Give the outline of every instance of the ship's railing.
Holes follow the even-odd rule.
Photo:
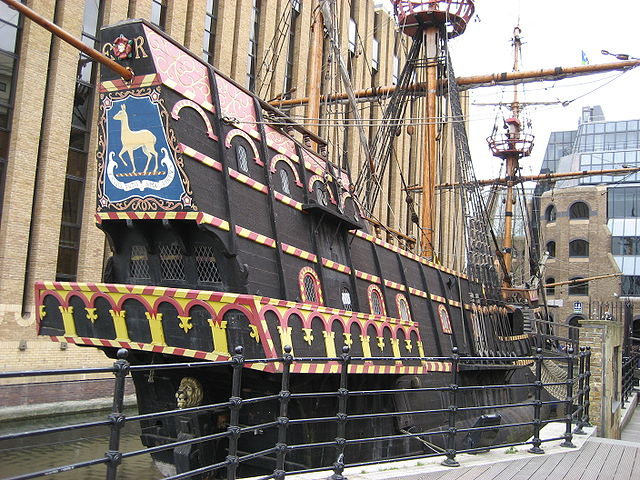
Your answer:
[[[243,397],[242,377],[252,371],[243,367],[246,361],[241,347],[237,347],[231,359],[223,362],[203,362],[139,365],[131,365],[127,360],[128,352],[122,349],[117,352],[118,358],[111,368],[39,371],[0,373],[0,379],[49,375],[112,372],[115,376],[113,407],[107,419],[61,427],[12,433],[0,436],[0,442],[28,439],[45,434],[101,426],[111,430],[105,455],[93,459],[13,476],[11,480],[38,478],[77,469],[104,466],[106,479],[116,479],[119,466],[135,457],[167,451],[195,448],[208,442],[224,439],[226,457],[214,463],[189,464],[191,469],[166,477],[174,480],[186,478],[205,478],[209,475],[232,480],[236,479],[243,464],[265,458],[274,469],[259,479],[282,479],[289,475],[310,472],[333,471],[331,479],[346,479],[344,469],[401,460],[415,460],[443,456],[442,465],[458,466],[457,454],[530,445],[528,452],[536,454],[544,453],[543,444],[560,441],[562,447],[573,447],[573,434],[583,434],[583,427],[589,426],[589,408],[590,350],[582,347],[577,355],[571,348],[565,356],[553,355],[553,361],[565,365],[566,382],[543,383],[543,363],[548,359],[539,348],[534,355],[526,357],[503,357],[504,362],[520,362],[520,368],[531,368],[532,383],[468,385],[460,380],[463,367],[481,364],[483,357],[461,357],[455,348],[449,357],[425,357],[417,360],[449,364],[449,383],[438,387],[401,388],[370,390],[349,389],[353,379],[353,368],[363,361],[379,361],[379,358],[352,357],[347,346],[337,358],[295,358],[288,346],[280,359],[249,360],[253,362],[279,362],[283,366],[279,393],[257,397]],[[123,409],[125,381],[132,372],[153,372],[157,376],[169,370],[186,369],[195,371],[211,367],[231,369],[231,384],[228,399],[223,402],[145,414],[126,416]],[[200,436],[178,435],[177,441],[167,437],[166,443],[133,451],[122,451],[120,447],[121,433],[125,423],[146,421],[161,422],[173,417],[187,418],[224,411],[228,421],[225,430]],[[434,415],[445,419],[443,427],[423,432],[418,432],[398,429],[397,434],[356,438],[349,437],[347,427],[350,422],[372,422],[401,418],[408,415]],[[412,410],[408,408],[362,413],[349,412],[349,400],[357,397],[409,394],[427,392],[444,398],[439,408]],[[294,383],[302,377],[292,375],[292,368],[296,362],[325,363],[337,364],[335,390],[301,393]],[[350,461],[348,447],[355,444],[373,445],[377,442],[405,442],[411,438],[420,443],[422,454],[367,461]],[[527,389],[533,393],[533,400],[493,405],[470,405],[461,398],[472,391],[498,391],[505,389]],[[299,419],[289,414],[290,401],[332,399],[336,410],[334,415]],[[266,423],[247,425],[240,422],[241,408],[258,408],[268,402],[278,402],[278,412]],[[326,442],[292,443],[287,430],[299,425],[313,425],[328,432]],[[300,450],[323,448],[334,457],[323,464],[301,465],[287,458]],[[277,441],[261,444],[262,451],[242,452],[240,442],[243,436],[255,435],[270,429]],[[484,434],[500,439],[500,431],[526,428],[533,435],[526,441],[468,441],[473,435],[476,439]],[[529,420],[501,424],[499,412],[512,408],[527,412]],[[541,439],[542,427],[555,422],[563,425],[564,433]],[[544,390],[551,387],[563,388],[564,398],[543,395]],[[563,412],[555,418],[545,418],[541,412],[551,406]],[[468,418],[485,419],[472,426]],[[493,415],[482,415],[488,410],[498,413]],[[92,470],[92,479],[102,475]],[[397,358],[387,358],[388,362],[396,362]]]

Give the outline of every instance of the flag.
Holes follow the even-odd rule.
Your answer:
[[[582,65],[588,65],[589,63],[589,62],[588,58],[586,54],[582,49],[581,54]]]

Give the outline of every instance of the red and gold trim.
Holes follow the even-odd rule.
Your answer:
[[[231,178],[233,178],[239,182],[244,184],[264,194],[268,194],[269,190],[267,186],[236,170],[228,167],[228,171]]]
[[[398,283],[385,279],[384,280],[384,285],[387,287],[397,290],[402,291],[406,291],[406,289],[405,285]]]
[[[260,244],[267,246],[271,248],[276,248],[276,242],[271,238],[261,234],[252,231],[246,228],[236,225],[235,230],[238,236],[245,238],[254,242]]]
[[[277,162],[283,162],[288,165],[292,172],[294,176],[295,182],[298,187],[303,188],[303,185],[300,179],[299,175],[298,170],[292,161],[284,155],[280,154],[275,156],[271,159],[270,166],[270,172],[275,173],[277,169]]]
[[[361,341],[364,352],[369,348],[370,337],[363,333],[373,328],[383,342],[391,342],[396,362],[380,364],[374,359],[361,366],[352,366],[359,371],[369,373],[419,373],[429,371],[448,371],[448,363],[423,360],[417,365],[403,365],[404,360],[415,362],[418,357],[425,357],[417,324],[386,317],[330,308],[308,303],[299,303],[264,297],[226,293],[139,285],[93,284],[62,282],[40,282],[35,286],[39,329],[45,323],[51,308],[59,310],[62,316],[64,334],[52,336],[52,340],[101,347],[123,348],[168,354],[207,360],[227,360],[231,353],[227,338],[225,312],[241,310],[248,318],[250,330],[247,340],[257,342],[264,350],[265,358],[278,358],[282,353],[274,349],[273,333],[280,335],[281,344],[286,345],[293,335],[305,335],[306,344],[319,343],[328,357],[336,357],[336,334],[333,329],[338,321],[342,332],[350,332],[355,324],[358,333],[344,337],[345,343]],[[211,331],[212,343],[201,350],[187,349],[172,344],[167,332],[168,322],[179,322],[186,335],[191,334],[191,311],[193,307],[204,308],[209,316],[203,320]],[[146,322],[152,339],[146,343],[131,340],[124,304],[136,300],[145,311]],[[78,335],[75,321],[83,322],[85,317],[93,321],[110,323],[115,338],[95,338]],[[296,364],[296,371],[311,373],[335,373],[338,363],[330,362],[324,366],[314,366],[310,363]],[[281,366],[277,363],[247,363],[248,368],[280,372]],[[322,322],[324,335],[314,339],[310,324],[318,319]],[[106,316],[97,317],[95,303],[99,299],[107,302]],[[168,303],[173,305],[176,313],[170,316],[159,315],[158,308]],[[302,329],[294,332],[288,322],[294,317],[302,322]],[[266,312],[275,313],[277,329],[267,322]],[[307,352],[300,351],[300,357]]]
[[[145,75],[135,76],[131,81],[127,82],[121,79],[117,79],[110,81],[101,82],[100,87],[100,93],[110,92],[128,89],[145,87],[161,84],[161,78],[159,74],[154,73]]]
[[[411,287],[409,287],[409,293],[413,295],[418,296],[425,299],[429,297],[429,295],[424,291]]]
[[[95,216],[97,223],[101,223],[105,220],[193,220],[200,224],[209,224],[222,230],[229,231],[230,227],[227,221],[203,212],[180,212],[158,211],[152,212],[98,212]]]
[[[317,256],[314,254],[301,249],[290,245],[283,242],[281,242],[282,251],[290,255],[295,256],[302,259],[310,261],[317,264]]]
[[[347,266],[331,260],[324,258],[321,259],[323,267],[325,267],[343,273],[350,274],[351,272],[351,268]]]
[[[274,192],[274,198],[284,204],[291,207],[296,209],[297,210],[302,211],[302,208],[303,204],[279,192],[275,191]]]
[[[381,282],[380,277],[379,277],[375,275],[360,271],[356,269],[354,269],[355,276],[366,281],[378,284],[382,283]]]
[[[218,171],[222,171],[222,164],[216,160],[188,146],[183,143],[178,144],[180,150],[183,154],[188,156]]]

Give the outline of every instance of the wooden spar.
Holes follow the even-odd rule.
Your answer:
[[[109,68],[118,74],[125,80],[129,81],[133,78],[134,74],[132,70],[119,64],[99,51],[88,46],[55,24],[46,19],[30,8],[16,0],[0,0],[41,26],[59,38],[87,55],[93,59]]]
[[[438,66],[437,62],[438,54],[437,50],[438,44],[439,27],[435,24],[425,28],[424,33],[425,56],[427,61],[426,72],[427,83],[425,109],[426,119],[423,152],[423,166],[422,185],[430,193],[423,195],[421,215],[421,246],[422,256],[433,257],[433,234],[434,202],[437,154],[437,133],[436,124],[437,108]]]
[[[514,96],[511,105],[511,110],[512,118],[508,120],[510,132],[510,137],[514,140],[513,146],[509,148],[500,155],[506,160],[506,175],[509,180],[515,178],[519,169],[519,159],[523,153],[522,150],[517,150],[516,143],[520,138],[521,134],[521,125],[519,119],[520,107],[518,101],[518,86],[514,84]],[[503,280],[504,287],[511,287],[512,257],[513,235],[513,208],[514,202],[513,182],[507,182],[507,189],[505,201],[504,224],[503,253],[504,268],[506,273]],[[520,28],[516,26],[514,30],[513,42],[514,50],[514,72],[519,71],[519,53],[521,45]]]
[[[478,184],[482,186],[499,184],[504,185],[521,183],[529,181],[553,181],[561,179],[566,179],[579,178],[584,176],[607,175],[628,175],[640,171],[640,167],[632,167],[628,168],[595,170],[586,170],[578,172],[550,173],[541,174],[537,175],[519,176],[514,179],[509,179],[505,177],[489,179],[477,180]],[[444,183],[435,186],[440,189],[458,187],[462,183],[456,182],[454,183]],[[408,186],[405,191],[412,191],[418,193],[422,192],[422,186]]]
[[[310,66],[307,81],[308,104],[306,117],[311,120],[307,128],[317,136],[319,132],[320,102],[321,91],[320,90],[323,49],[323,34],[324,30],[322,12],[319,3],[317,1],[312,27],[312,34],[310,50]],[[281,105],[274,101],[272,105]]]
[[[577,76],[594,74],[617,70],[627,70],[640,65],[640,60],[628,60],[626,61],[614,62],[592,65],[584,65],[572,67],[559,67],[527,71],[498,73],[463,77],[458,77],[456,80],[461,90],[507,84],[513,84],[528,83],[538,81],[550,81]],[[390,95],[395,90],[395,86],[368,88],[354,92],[356,98],[368,99]],[[309,97],[281,100],[275,100],[270,103],[278,107],[289,107],[305,105],[310,101]],[[322,97],[321,101],[325,102],[345,100],[349,97],[345,92]],[[425,82],[408,86],[409,91],[425,91],[426,87]]]
[[[544,287],[553,287],[565,285],[574,285],[584,283],[595,280],[609,278],[622,275],[622,273],[611,273],[613,274],[608,274],[576,279],[564,281],[545,284]]]

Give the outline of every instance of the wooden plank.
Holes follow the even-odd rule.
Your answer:
[[[586,452],[579,452],[576,460],[572,469],[569,470],[563,480],[580,480],[584,473],[592,470],[596,470],[598,474],[611,448],[611,444],[597,443],[595,452],[591,454],[587,454]]]
[[[536,480],[553,480],[564,479],[564,477],[572,468],[581,454],[591,455],[594,454],[597,449],[597,444],[587,442],[583,447],[580,452],[574,452],[574,451],[563,454],[559,454],[562,458],[552,471],[548,471],[547,475],[536,477]]]
[[[636,461],[638,456],[638,452],[640,449],[632,447],[625,447],[623,453],[615,471],[615,475],[612,477],[616,480],[631,480],[637,477],[638,473],[637,471],[633,474],[634,467],[640,468],[640,465],[636,465]]]
[[[625,449],[624,445],[612,445],[610,452],[600,471],[595,475],[590,472],[586,471],[585,474],[581,480],[593,479],[594,480],[609,480],[613,479],[618,465]]]
[[[506,470],[516,469],[520,467],[517,466],[517,461],[505,461],[492,464],[489,469],[475,479],[476,480],[493,480],[500,474]]]
[[[517,461],[509,462],[509,467],[496,474],[493,480],[512,480],[514,476],[521,470],[527,466],[530,462],[535,462],[536,458],[533,454],[530,458],[522,459]]]

